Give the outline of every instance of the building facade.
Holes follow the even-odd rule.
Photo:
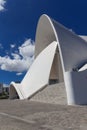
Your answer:
[[[81,104],[87,104],[87,71],[86,67],[87,59],[87,42],[73,32],[68,29],[48,16],[46,15],[42,15],[39,20],[36,33],[35,48],[35,60],[23,79],[19,84],[12,82],[10,86],[10,98],[14,98],[17,93],[20,99],[28,99],[38,92],[41,89],[47,86],[50,82],[50,81],[63,82],[65,83],[65,87],[67,99],[67,103],[68,105]],[[83,71],[83,69],[85,65],[85,69]]]

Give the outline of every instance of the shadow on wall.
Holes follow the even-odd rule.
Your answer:
[[[11,83],[11,88],[12,86],[16,89],[12,90],[10,91],[10,95],[14,95],[14,90],[18,93],[20,99],[27,99],[37,92],[42,88],[50,83],[50,82],[53,83],[53,81],[58,82],[63,82],[64,80],[67,98],[67,103],[68,105],[81,104],[87,104],[87,67],[86,69],[79,72],[78,70],[81,66],[83,62],[83,61],[87,61],[87,42],[74,33],[69,30],[59,23],[52,19],[46,15],[42,15],[39,20],[36,33],[35,50],[35,60],[34,62],[27,73],[26,74],[24,78],[18,86],[18,88],[16,83]]]

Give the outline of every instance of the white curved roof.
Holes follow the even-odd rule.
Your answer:
[[[87,42],[72,32],[68,29],[66,28],[62,25],[52,19],[46,15],[42,15],[38,23],[37,31],[36,35],[36,39],[35,54],[36,56],[48,45],[53,41],[54,41],[54,40],[58,42],[58,47],[60,54],[62,65],[62,66],[64,70],[65,71],[69,71],[73,69],[73,68],[77,68],[82,64],[85,62],[87,62]]]
[[[11,87],[15,88],[20,98],[21,99],[25,99],[30,97],[48,84],[51,74],[51,72],[58,71],[56,72],[54,77],[58,77],[58,79],[63,79],[62,77],[64,76],[65,85],[68,103],[69,104],[82,104],[87,103],[87,89],[86,85],[87,83],[86,76],[87,70],[85,71],[83,71],[84,68],[87,63],[87,42],[80,37],[69,30],[62,25],[57,22],[46,15],[42,15],[38,23],[36,35],[35,54],[35,60],[25,76],[21,83],[21,84],[18,85],[14,83],[10,84],[12,85]],[[14,91],[15,90],[11,89],[12,94],[13,96]],[[78,72],[76,71],[78,70],[80,71],[80,67],[82,70],[82,72]],[[54,66],[56,69],[53,70]],[[63,71],[63,76],[62,73],[62,69]],[[80,85],[79,83],[78,81],[80,81]],[[56,63],[56,68],[55,66]],[[62,68],[61,66],[62,63]],[[57,63],[58,61],[58,65]],[[84,83],[84,87],[83,85]]]

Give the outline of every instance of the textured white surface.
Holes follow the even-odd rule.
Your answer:
[[[59,23],[54,20],[50,19],[47,15],[43,15],[40,19],[38,25],[36,37],[36,49],[35,47],[36,53],[35,51],[36,56],[48,45],[49,45],[52,40],[56,40],[58,44],[58,48],[60,56],[60,58],[62,65],[63,72],[65,85],[67,97],[67,102],[69,105],[76,104],[86,104],[87,102],[87,97],[86,95],[87,91],[86,86],[87,82],[86,77],[87,74],[86,70],[85,70],[80,73],[77,70],[85,63],[87,63],[87,43],[85,39],[86,39],[86,37],[82,37],[82,38],[63,26]],[[46,41],[45,44],[44,43],[43,45],[44,41]]]
[[[27,73],[22,81],[20,85],[15,84],[14,82],[10,84],[13,86],[14,86],[21,100],[22,99],[24,98],[24,99],[28,98],[38,91],[39,90],[47,85],[48,85],[49,81],[49,78],[52,65],[53,61],[56,51],[57,46],[57,42],[53,41],[55,42],[53,42],[42,51],[35,60]]]
[[[47,103],[58,104],[63,104],[61,105],[66,104],[67,104],[67,99],[66,94],[65,87],[64,83],[56,83],[58,84],[49,85],[44,89],[41,91],[40,91],[34,96],[29,100],[34,101]]]
[[[80,35],[81,39],[82,37],[87,43],[87,36],[83,35]]]
[[[31,95],[35,93],[40,89],[46,86],[49,82],[49,78],[52,65],[53,61],[56,51],[57,46],[57,42],[54,42],[52,43],[48,46],[39,54],[35,60],[27,73],[21,83],[23,87],[22,88],[23,91],[25,95],[25,98],[27,98],[31,96]],[[25,86],[27,87],[24,87]]]
[[[82,71],[78,72],[77,70],[83,65],[87,63],[87,42],[79,36],[74,33],[59,23],[52,19],[51,19],[46,15],[42,15],[38,23],[36,35],[35,54],[36,59],[22,81],[20,85],[22,87],[19,87],[23,97],[19,95],[19,96],[21,99],[28,98],[34,94],[40,89],[46,86],[48,83],[49,78],[53,61],[55,54],[56,47],[58,46],[57,51],[57,52],[59,59],[57,60],[58,62],[58,69],[55,70],[58,71],[58,75],[54,76],[56,77],[57,76],[64,78],[65,85],[67,97],[67,103],[71,105],[76,104],[87,104],[87,70]],[[20,91],[15,86],[15,84],[11,84],[15,87],[16,91]],[[61,67],[60,71],[57,70]],[[55,42],[52,41],[57,41]]]

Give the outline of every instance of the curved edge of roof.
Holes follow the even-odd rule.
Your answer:
[[[24,99],[24,95],[22,90],[21,92],[20,86],[22,85],[18,83],[17,85],[16,83],[12,81],[10,84],[10,88],[9,91],[10,89],[9,94],[10,99],[14,98],[12,96],[16,95],[16,93],[17,93],[20,99]],[[13,90],[14,88],[13,95],[10,94],[12,94],[11,90],[12,92],[12,88]]]
[[[56,37],[56,40],[58,40],[57,34],[54,26],[52,20],[48,15],[44,14],[39,18],[44,18],[45,16],[48,20],[53,30]]]
[[[38,54],[47,46],[54,41],[57,41],[58,45],[58,49],[60,53],[61,63],[62,63],[62,67],[64,70],[64,63],[63,62],[61,50],[59,42],[58,36],[54,22],[57,22],[55,20],[51,19],[48,15],[44,14],[39,18],[39,20],[37,26],[36,32],[35,45],[35,56],[36,58]],[[46,21],[47,25],[45,25],[45,21]],[[62,26],[60,23],[59,26]]]
[[[46,49],[44,48],[52,42],[54,41],[58,41],[58,39],[57,34],[55,28],[51,19],[48,15],[44,14],[39,18],[39,20],[37,26],[36,32],[35,45],[35,57],[44,49]],[[52,37],[52,39],[50,35],[48,38],[48,34],[49,36],[51,31]],[[45,45],[43,48],[43,44],[46,44],[46,46]],[[37,45],[41,45],[42,47],[41,47]],[[44,25],[47,24],[46,26]]]

